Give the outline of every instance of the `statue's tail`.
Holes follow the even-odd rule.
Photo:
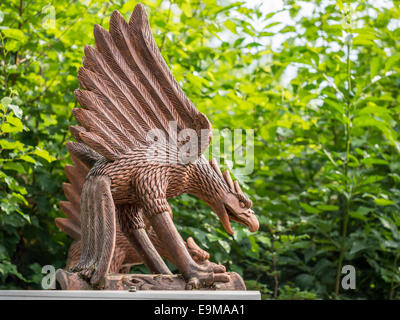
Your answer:
[[[75,240],[80,240],[81,236],[80,207],[80,200],[82,188],[89,170],[100,157],[100,155],[81,143],[73,142],[69,142],[65,145],[69,151],[72,160],[74,164],[72,165],[66,165],[65,170],[69,183],[63,183],[63,187],[64,193],[68,201],[60,201],[60,208],[65,214],[67,218],[56,218],[55,220],[56,226]]]

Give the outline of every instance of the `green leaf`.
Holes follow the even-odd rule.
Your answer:
[[[19,50],[21,43],[22,42],[12,39],[10,40],[8,40],[5,45],[5,49],[10,52],[15,52]]]
[[[5,37],[17,40],[21,42],[25,42],[26,38],[27,39],[23,32],[21,30],[17,29],[16,29],[8,28],[10,29],[1,30],[1,31],[5,36]]]
[[[355,219],[358,219],[364,221],[368,221],[368,219],[364,216],[366,215],[364,215],[358,211],[350,211],[349,214],[349,216]]]
[[[375,57],[371,59],[370,68],[370,74],[372,80],[378,74],[380,70],[380,66],[381,58],[379,57]]]
[[[33,163],[31,164],[36,164],[36,160],[30,156],[28,155],[22,155],[19,157],[22,161],[23,160],[26,162]]]
[[[232,33],[237,34],[236,27],[237,27],[235,23],[233,21],[229,20],[228,20],[224,22],[224,26],[228,28]]]
[[[228,242],[227,242],[223,240],[217,240],[218,242],[224,249],[227,253],[230,253],[231,247]]]
[[[320,209],[319,211],[318,209],[311,206],[305,203],[301,203],[300,201],[299,205],[308,213],[314,214],[318,214],[320,213]]]
[[[368,37],[365,35],[359,35],[353,39],[353,45],[358,46],[356,45],[367,46],[371,46],[375,45],[375,44],[372,38]]]
[[[335,205],[328,205],[322,204],[324,205],[317,205],[317,208],[322,211],[335,211],[339,210],[339,207]]]
[[[3,165],[3,169],[8,170],[12,170],[17,172],[21,174],[25,173],[25,169],[23,165],[21,163],[17,162],[8,162]]]
[[[251,251],[255,253],[258,253],[259,251],[259,247],[256,241],[256,237],[252,236],[249,236],[249,238],[251,246]]]
[[[27,206],[28,204],[28,203],[24,197],[20,194],[18,194],[14,192],[12,194],[12,198],[15,199],[17,199],[17,203],[18,202],[22,203]],[[25,216],[24,214],[21,215]]]
[[[261,242],[263,244],[268,247],[271,247],[271,242],[270,238],[267,237],[262,235],[257,235],[259,236],[256,236],[257,241]]]
[[[16,126],[6,122],[7,123],[3,123],[0,128],[0,133],[17,133],[23,131],[23,126],[21,122]],[[9,119],[6,120],[9,122]],[[18,120],[20,119],[16,118],[14,119],[18,119]],[[15,121],[12,122],[16,123]]]
[[[4,276],[2,277],[6,277],[9,275],[14,275],[21,280],[25,282],[27,282],[27,281],[23,275],[19,272],[17,270],[17,266],[13,264],[10,261],[4,260],[0,262],[0,274]]]
[[[359,252],[368,248],[369,247],[368,244],[363,241],[354,241],[352,245],[351,249],[349,253],[351,255],[353,255]]]
[[[39,149],[41,148],[36,147],[36,148],[33,153],[34,154],[44,159],[49,162],[52,162],[58,159],[54,158],[56,157],[51,156],[47,150]]]
[[[384,70],[387,71],[391,70],[395,64],[396,65],[400,60],[400,54],[396,54],[390,57],[386,60]]]
[[[390,205],[394,204],[394,201],[382,198],[376,198],[378,199],[374,199],[374,201],[377,205],[384,206]]]
[[[308,288],[312,287],[315,279],[314,275],[306,274],[301,274],[296,277],[296,283],[300,286],[304,288]]]
[[[24,144],[18,141],[13,142],[3,139],[0,140],[0,145],[2,149],[10,149],[20,151],[22,151],[24,147]]]
[[[187,17],[192,17],[192,8],[190,4],[190,2],[184,2],[181,6],[181,8],[184,13]]]

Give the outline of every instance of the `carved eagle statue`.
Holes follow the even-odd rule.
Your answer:
[[[215,160],[207,161],[203,154],[211,140],[211,125],[206,116],[198,111],[182,90],[168,68],[153,38],[144,6],[137,4],[128,24],[117,10],[110,17],[109,32],[98,25],[94,26],[95,47],[86,46],[82,66],[77,74],[81,89],[74,91],[75,96],[82,108],[74,108],[73,113],[79,125],[69,127],[76,142],[67,142],[69,153],[90,169],[85,178],[80,195],[80,216],[81,250],[80,260],[71,269],[90,281],[93,286],[100,286],[105,275],[109,272],[116,246],[117,230],[121,231],[152,273],[171,274],[148,234],[146,224],[150,226],[175,265],[187,282],[187,289],[206,287],[218,281],[226,282],[230,279],[224,267],[216,264],[199,264],[194,260],[172,221],[172,213],[167,199],[186,193],[194,195],[204,201],[215,211],[226,231],[232,235],[230,220],[241,223],[254,232],[259,228],[258,220],[251,209],[252,203],[241,190],[237,181],[233,181],[228,170],[222,174]],[[58,222],[59,227],[67,229],[70,222],[66,219]]]
[[[69,183],[63,183],[63,188],[67,201],[60,201],[60,209],[65,213],[66,218],[58,217],[54,220],[57,226],[74,240],[69,248],[66,266],[67,271],[79,262],[81,254],[81,232],[80,197],[85,179],[90,169],[81,161],[72,154],[70,154],[74,165],[66,165],[65,170]],[[137,265],[143,263],[142,259],[121,230],[117,219],[116,234],[116,239],[114,253],[108,272],[111,273],[128,273],[131,266]],[[205,265],[213,263],[209,261],[210,255],[198,246],[192,237],[188,237],[185,244],[192,257],[197,263]],[[145,220],[147,222],[146,231],[151,241],[161,256],[168,261],[172,261],[173,257],[165,244],[159,240],[149,222]]]

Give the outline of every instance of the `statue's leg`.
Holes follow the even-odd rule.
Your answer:
[[[229,276],[225,273],[225,269],[223,266],[217,265],[202,266],[196,263],[192,258],[183,240],[172,221],[169,212],[164,212],[162,213],[155,214],[149,217],[152,227],[160,239],[170,251],[171,261],[180,271],[187,281],[187,288],[191,289],[210,286],[215,282],[229,282]]]
[[[110,188],[111,184],[110,179],[105,176],[91,176],[86,180],[82,190],[81,199],[81,247],[82,249],[79,263],[72,268],[72,271],[78,272],[83,276],[89,279],[92,285],[99,285],[108,271],[114,252],[115,245],[116,225],[115,208]]]
[[[171,272],[159,254],[150,240],[145,230],[145,226],[139,209],[133,205],[128,204],[126,205],[119,205],[117,209],[118,212],[119,222],[121,229],[138,254],[141,258],[143,262],[152,273],[161,274],[172,274]]]

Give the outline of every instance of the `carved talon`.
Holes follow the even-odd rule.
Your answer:
[[[226,271],[226,270],[225,266],[212,262],[208,260],[204,260],[202,261],[197,261],[197,262],[201,267],[205,268],[210,271],[217,273],[225,273]],[[195,258],[194,260],[196,261]]]
[[[207,261],[209,264],[209,268],[212,268],[213,272],[216,273],[226,273],[226,269],[225,266],[211,262],[207,260]]]
[[[85,269],[84,269],[77,273],[81,276],[81,277],[85,279],[90,280],[94,272],[94,268],[87,268]]]
[[[192,237],[188,237],[186,241],[188,250],[192,257],[196,262],[201,262],[209,259],[210,258],[210,254],[204,250],[202,249],[197,245]]]
[[[199,247],[191,236],[186,241],[187,246],[188,250],[192,257],[194,261],[196,261],[200,266],[204,267],[208,270],[217,273],[224,273],[227,271],[226,270],[225,266],[217,264],[213,262],[209,261],[210,255],[209,253]]]
[[[70,272],[75,273],[79,272],[84,269],[88,267],[80,263],[77,263],[77,264],[69,269]]]
[[[199,289],[199,282],[197,278],[191,278],[186,285],[185,290],[190,290]]]
[[[216,282],[229,282],[230,278],[226,271],[224,266],[213,263],[206,260],[208,262],[208,266],[200,265],[195,266],[191,273],[187,282],[186,289],[189,290],[212,287]]]
[[[189,279],[186,286],[186,290],[191,290],[203,288],[207,288],[211,287],[217,282],[229,282],[230,278],[228,274],[226,273],[216,273],[212,272],[206,273],[201,272],[198,274],[190,278]]]
[[[94,266],[89,266],[85,264],[79,263],[78,264],[71,268],[70,271],[70,272],[77,273],[82,278],[88,281],[90,280],[95,270]]]
[[[209,287],[214,283],[215,279],[214,273],[210,273],[206,275],[204,276],[206,277],[193,277],[188,280],[186,287],[187,290],[191,290]]]

